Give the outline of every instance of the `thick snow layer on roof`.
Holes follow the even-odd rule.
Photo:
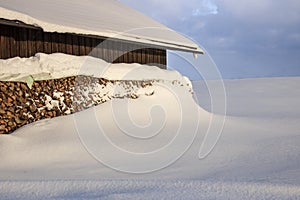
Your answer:
[[[200,53],[204,52],[199,46],[189,39],[142,14],[126,6],[115,0],[74,0],[70,1],[66,0],[28,0],[24,1],[20,0],[2,0],[0,3],[0,18],[12,20],[19,20],[25,23],[38,26],[49,32],[68,32],[82,34],[90,34],[100,36],[111,37],[160,46],[164,48],[195,52]]]

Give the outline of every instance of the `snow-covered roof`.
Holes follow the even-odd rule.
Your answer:
[[[137,11],[115,0],[28,0],[1,0],[0,5],[0,18],[11,20],[18,20],[25,23],[41,27],[44,31],[51,32],[86,34],[120,39],[154,45],[164,48],[186,51],[198,53],[203,53],[203,50],[191,40],[157,22]]]

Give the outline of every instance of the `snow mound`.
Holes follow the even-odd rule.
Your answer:
[[[300,190],[299,169],[299,117],[293,115],[289,118],[269,117],[259,111],[263,108],[264,104],[257,103],[255,94],[242,100],[248,105],[248,111],[256,111],[259,116],[227,117],[222,137],[213,151],[206,159],[198,160],[197,154],[211,115],[198,107],[185,92],[177,89],[177,94],[188,97],[185,102],[191,108],[183,107],[189,111],[196,110],[199,114],[199,129],[193,144],[181,158],[168,167],[154,173],[136,175],[118,172],[106,166],[97,160],[86,148],[83,144],[78,129],[85,122],[89,127],[84,131],[88,135],[95,127],[90,126],[94,115],[111,140],[121,148],[126,148],[131,151],[150,151],[158,148],[171,138],[165,135],[146,145],[141,141],[129,141],[120,129],[124,124],[115,125],[112,114],[114,109],[118,113],[126,113],[129,108],[131,119],[141,126],[146,125],[153,120],[160,117],[159,113],[149,113],[149,105],[165,103],[170,106],[166,113],[169,123],[164,133],[169,133],[177,129],[179,111],[172,100],[163,92],[159,92],[150,97],[144,97],[132,100],[115,100],[82,112],[78,115],[71,115],[37,122],[26,126],[9,135],[0,135],[0,154],[1,158],[0,173],[1,199],[82,199],[86,198],[93,199],[155,199],[159,198],[176,199],[299,199]],[[234,93],[239,91],[241,87],[252,93],[262,89],[265,95],[259,96],[263,102],[271,97],[279,101],[285,100],[291,107],[298,107],[298,102],[289,100],[285,97],[298,97],[300,93],[297,89],[299,84],[300,78],[292,78],[276,79],[267,79],[239,80],[225,82],[229,89],[231,95],[230,99],[232,104],[240,102],[240,96]],[[125,158],[120,157],[110,151],[106,143],[94,136],[93,140],[109,156],[125,163],[132,164]],[[187,136],[191,134],[191,125],[195,117],[192,112],[184,119],[185,127],[182,131]],[[279,84],[284,81],[290,89],[285,92],[283,97],[280,93],[281,88],[268,87]],[[276,115],[285,115],[286,107],[277,107]],[[158,160],[171,156],[167,154],[154,158]],[[138,134],[146,134],[140,130]],[[199,91],[200,97],[204,90]],[[178,145],[183,144],[183,139]],[[148,161],[145,165],[151,165]]]
[[[17,57],[9,59],[0,59],[0,81],[24,81],[28,80],[28,76],[32,77],[35,80],[39,80],[54,79],[72,76],[82,75],[91,76],[99,78],[104,78],[110,80],[162,80],[171,81],[176,80],[185,85],[192,86],[188,78],[184,77],[179,73],[177,71],[165,70],[153,66],[143,65],[135,63],[131,64],[127,64],[123,63],[119,64],[112,64],[100,59],[88,56],[76,56],[59,53],[50,54],[38,53],[34,56],[29,58],[23,58]]]

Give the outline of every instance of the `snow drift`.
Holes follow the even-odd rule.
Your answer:
[[[114,64],[108,63],[101,59],[85,56],[80,57],[57,53],[48,55],[43,53],[39,53],[35,56],[28,58],[20,58],[18,57],[5,60],[0,60],[0,67],[1,71],[0,75],[1,93],[0,97],[3,101],[1,107],[0,133],[9,133],[26,124],[42,119],[55,117],[69,114],[80,111],[116,98],[131,98],[135,99],[142,95],[151,96],[156,92],[158,85],[163,85],[170,88],[182,87],[192,94],[192,86],[190,82],[186,77],[182,77],[178,72],[162,70],[158,67],[136,64]],[[26,82],[27,86],[18,82]]]
[[[0,136],[0,153],[1,159],[0,172],[1,198],[6,199],[22,199],[26,198],[35,199],[45,198],[66,199],[98,198],[107,199],[134,199],[138,198],[149,199],[165,198],[182,199],[298,199],[300,190],[299,169],[299,114],[284,118],[289,112],[299,111],[298,104],[294,99],[299,99],[299,78],[271,78],[267,79],[258,79],[225,81],[229,95],[229,105],[238,105],[229,108],[228,112],[235,116],[228,116],[221,139],[210,155],[202,160],[197,159],[200,144],[205,134],[200,130],[206,130],[210,115],[188,100],[191,108],[196,109],[200,116],[198,133],[191,148],[176,162],[170,166],[154,173],[135,175],[118,172],[104,165],[92,156],[83,145],[78,134],[76,122],[80,121],[89,123],[90,118],[77,117],[73,115],[36,122],[18,130],[13,134]],[[83,112],[86,117],[93,113],[102,122],[107,125],[101,124],[104,129],[110,130],[107,136],[116,144],[131,151],[150,151],[159,147],[163,143],[170,141],[168,136],[161,136],[160,140],[153,142],[137,144],[133,141],[124,140],[125,136],[112,122],[112,109],[117,107],[119,112],[123,112],[122,108],[130,109],[132,119],[141,126],[149,123],[149,112],[144,112],[146,103],[161,103],[162,94],[158,93],[150,98],[140,98],[130,101],[128,106],[126,100],[115,100],[113,108],[109,102]],[[269,101],[271,107],[280,102],[287,103],[276,107],[276,113],[267,113],[260,111],[268,108],[263,102]],[[196,90],[203,83],[195,82],[196,94],[205,97],[205,90]],[[105,153],[108,148],[103,142],[94,137],[96,143]],[[199,99],[199,103],[205,107],[210,107],[205,99]],[[240,95],[240,88],[247,92],[248,96]],[[172,111],[170,117],[174,119],[177,111]],[[185,129],[185,134],[191,134],[190,129]],[[106,153],[112,157],[117,156],[111,152]],[[169,155],[161,155],[160,160]],[[175,124],[168,130],[174,130]],[[290,111],[287,107],[295,109]],[[123,162],[127,163],[124,157]]]
[[[233,115],[227,117],[222,137],[209,156],[204,159],[198,160],[199,148],[209,130],[209,126],[213,117],[217,119],[223,117],[216,114],[207,112],[196,104],[191,94],[189,82],[177,73],[164,71],[157,68],[135,64],[131,65],[112,65],[84,57],[70,57],[59,54],[51,55],[40,54],[30,59],[17,58],[1,61],[1,66],[12,66],[1,76],[3,80],[23,80],[27,75],[39,80],[75,74],[87,74],[92,76],[121,77],[125,80],[134,78],[141,80],[161,77],[167,80],[153,84],[154,93],[150,96],[142,95],[138,98],[115,99],[75,114],[56,118],[43,120],[24,126],[10,135],[1,135],[0,140],[0,183],[1,187],[0,194],[4,199],[20,199],[25,198],[36,199],[45,198],[68,199],[96,198],[111,199],[134,199],[138,198],[149,199],[165,198],[180,199],[218,199],[227,198],[238,199],[242,198],[267,199],[298,199],[300,190],[299,169],[299,126],[298,103],[294,100],[299,98],[299,78],[241,80],[224,81],[229,90],[229,113]],[[199,104],[208,109],[210,106],[201,82],[193,82]],[[258,102],[269,102],[272,106],[281,101],[293,109],[286,109],[286,106],[276,106],[276,112],[266,114],[260,110],[271,109]],[[63,56],[58,63],[51,60],[52,56]],[[20,73],[19,63],[24,65],[24,73]],[[241,87],[249,95],[239,95]],[[181,84],[172,84],[175,79]],[[68,57],[68,62],[62,62]],[[30,71],[30,65],[35,67]],[[59,68],[66,65],[64,70]],[[87,66],[99,66],[95,68]],[[288,112],[293,114],[289,117]]]
[[[120,63],[122,64],[112,64],[100,59],[89,56],[76,56],[59,53],[48,54],[38,53],[34,56],[29,58],[22,58],[18,57],[7,59],[0,59],[0,81],[26,81],[30,75],[35,80],[39,80],[56,79],[64,77],[82,75],[90,76],[112,80],[162,80],[171,81],[176,80],[191,87],[190,81],[185,77],[181,76],[177,71],[161,70],[160,68],[136,63],[130,64]]]

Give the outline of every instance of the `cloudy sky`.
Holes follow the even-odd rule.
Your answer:
[[[263,77],[268,76],[300,76],[300,1],[298,0],[233,0],[119,0],[122,2],[151,17],[165,25],[175,30],[188,36],[196,41],[207,50],[217,65],[223,77],[228,78]]]

